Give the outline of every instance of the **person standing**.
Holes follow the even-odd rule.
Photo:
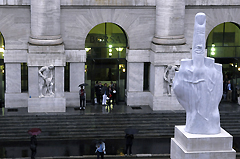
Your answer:
[[[102,89],[103,100],[102,101],[102,105],[106,105],[106,101],[108,92],[107,83],[105,83]]]
[[[100,104],[100,103],[101,94],[103,86],[102,85],[100,81],[98,84],[99,85],[95,87],[96,89],[97,103]]]
[[[31,155],[31,159],[35,159],[35,156],[37,152],[37,142],[36,135],[32,135],[30,143]]]
[[[127,134],[125,135],[126,143],[125,155],[130,154],[128,155],[132,155],[132,147],[134,136],[133,134]],[[129,149],[129,154],[128,152]]]
[[[95,93],[96,97],[94,97],[94,104],[97,104],[97,94],[98,84],[99,86],[98,81],[96,81],[96,83],[94,87],[95,89]]]
[[[228,90],[227,95],[227,99],[230,103],[232,100],[232,86],[230,80],[228,80],[227,90]]]
[[[110,85],[108,88],[107,94],[108,93],[107,95],[108,99],[108,105],[110,106],[112,98],[112,93],[113,95],[112,90]]]
[[[84,89],[83,90],[83,86],[82,85],[80,91],[79,89],[80,103],[80,111],[81,109],[85,110],[85,93],[86,93]]]
[[[99,159],[99,156],[101,156],[101,159],[104,159],[104,154],[106,154],[105,147],[105,143],[102,141],[100,141],[100,142],[96,144],[96,149],[97,147],[96,151],[97,155],[97,159]]]
[[[116,93],[117,95],[116,87],[116,83],[114,83],[112,87],[112,101],[113,105],[116,104]]]

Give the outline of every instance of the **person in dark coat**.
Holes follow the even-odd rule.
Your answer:
[[[33,135],[31,138],[30,144],[31,154],[31,159],[35,159],[35,156],[37,152],[37,142],[36,135]]]
[[[128,155],[132,155],[132,147],[134,136],[133,134],[126,134],[125,136],[126,142],[126,146],[125,155],[130,154]],[[129,149],[129,154],[128,152]]]
[[[103,86],[100,81],[98,84],[99,85],[95,87],[96,90],[97,102],[99,105],[100,103],[101,94]]]
[[[80,91],[79,89],[80,103],[80,111],[81,109],[85,110],[85,93],[86,93],[84,89],[83,90],[83,86],[82,85]]]

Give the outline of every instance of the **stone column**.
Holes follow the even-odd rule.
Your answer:
[[[153,75],[151,75],[151,83],[159,84],[162,86],[157,89],[162,89],[162,91],[156,91],[156,89],[151,88],[152,102],[150,105],[153,110],[176,110],[183,109],[179,103],[177,102],[176,97],[172,95],[170,96],[167,95],[167,84],[163,77],[165,68],[169,65],[179,65],[182,58],[191,58],[190,49],[186,44],[186,40],[184,36],[184,32],[185,32],[184,28],[185,8],[185,0],[156,0],[156,18],[155,31],[155,35],[152,41],[152,45],[151,47],[152,51],[150,55],[150,62],[152,63],[151,70],[155,70]]]
[[[185,0],[156,0],[156,19],[155,32],[155,36],[153,39],[153,43],[163,45],[180,45],[185,43],[186,41],[184,37],[184,28],[185,8]]]
[[[30,44],[41,45],[57,45],[62,43],[63,41],[61,37],[60,22],[60,0],[40,0],[42,1],[36,0],[31,0],[31,35],[29,41]]]
[[[28,56],[29,78],[29,97],[32,96],[28,100],[28,112],[65,112],[66,108],[66,99],[64,93],[64,67],[66,64],[66,57],[63,42],[61,35],[60,22],[60,0],[31,0],[31,34],[29,40]],[[39,93],[39,78],[41,78],[38,74],[39,69],[44,66],[49,66],[54,65],[54,77],[53,77],[55,81],[53,87],[54,92],[54,96],[44,96],[43,98],[39,98],[40,94]]]
[[[127,105],[148,105],[149,103],[148,94],[145,92],[143,92],[143,87],[144,67],[144,63],[142,62],[128,62],[127,65],[127,100],[126,98]]]
[[[85,62],[71,62],[70,65],[70,92],[65,93],[67,101],[67,105],[70,106],[78,106],[80,105],[79,92],[79,84],[81,84],[85,82]],[[87,93],[86,93],[87,96],[91,95]],[[90,86],[85,86],[88,87]]]
[[[22,107],[22,99],[20,98],[24,97],[21,95],[21,64],[19,63],[7,63],[6,62],[5,67],[6,73],[5,71],[6,77],[6,84],[5,101],[5,107],[8,108],[18,107]]]

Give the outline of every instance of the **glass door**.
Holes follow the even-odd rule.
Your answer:
[[[116,100],[121,102],[124,101],[125,91],[125,80],[126,64],[126,60],[124,59],[90,59],[92,60],[87,60],[87,73],[85,77],[87,78],[86,81],[90,81],[87,83],[91,83],[91,86],[86,88],[91,95],[92,96],[87,96],[87,101],[93,103],[94,103],[94,98],[96,98],[95,90],[95,86],[97,81],[102,83],[103,86],[106,82],[109,87],[112,83],[116,85],[117,93]]]

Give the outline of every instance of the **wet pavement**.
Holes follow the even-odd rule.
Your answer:
[[[64,156],[73,156],[94,155],[95,153],[95,140],[74,140],[68,141],[64,140],[60,141],[56,141],[52,140],[53,141],[38,141],[38,145],[37,149],[38,153],[37,157],[41,157]],[[169,146],[170,148],[170,139],[166,138],[160,138],[156,139],[134,139],[132,150],[133,154],[170,154]],[[31,152],[29,148],[29,142],[25,141],[16,141],[12,142],[0,142],[0,157],[14,158],[19,157],[29,157]],[[125,152],[125,140],[117,139],[112,140],[104,140],[106,147],[107,155],[118,155],[123,156]]]
[[[44,141],[40,140],[38,141],[37,156],[38,157],[69,156],[88,156],[95,155],[95,144],[93,140],[81,139],[83,140],[58,140]],[[81,115],[87,114],[104,113],[102,114],[115,113],[159,113],[164,111],[154,111],[148,106],[142,106],[130,107],[123,104],[113,106],[89,105],[88,104],[85,111],[81,111],[76,107],[68,107],[65,113],[33,113],[36,114],[83,114]],[[140,138],[135,138],[132,150],[135,155],[129,158],[137,157],[136,154],[153,154],[151,155],[167,154],[165,159],[169,159],[170,147],[170,138]],[[29,157],[31,152],[29,148],[29,141],[0,142],[0,158],[12,158]],[[107,140],[106,138],[105,142],[106,144],[107,156],[115,155],[120,156],[124,156],[125,143],[125,139],[115,139]],[[220,112],[240,112],[240,107],[237,103],[221,102],[219,108]],[[0,113],[4,116],[19,114],[32,115],[27,112],[27,108],[20,108],[18,109],[2,109]],[[234,138],[234,143],[233,148],[239,152],[240,150],[240,138]],[[126,159],[129,157],[124,157]]]

